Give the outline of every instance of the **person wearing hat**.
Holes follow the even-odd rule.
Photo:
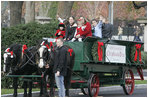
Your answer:
[[[66,25],[65,30],[67,31],[65,32],[65,38],[64,39],[65,41],[71,41],[74,36],[77,27],[77,25],[75,21],[75,18],[73,16],[71,16],[67,19],[67,21],[65,19],[62,19],[59,17],[59,15],[57,15],[57,18],[58,18],[59,22],[61,22],[64,23]],[[68,22],[67,22],[68,21]]]
[[[64,38],[65,36],[65,27],[64,23],[60,23],[58,26],[58,28],[55,34],[57,40],[59,38]]]

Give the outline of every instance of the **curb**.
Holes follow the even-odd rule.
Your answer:
[[[109,87],[100,87],[100,91],[110,91],[122,89],[122,87],[120,86],[111,86]],[[139,85],[135,85],[135,89],[147,88],[147,84],[137,84]],[[113,88],[114,88],[114,89],[113,90]]]

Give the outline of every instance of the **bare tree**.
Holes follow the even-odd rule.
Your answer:
[[[58,15],[65,19],[68,19],[66,18],[70,17],[73,4],[74,4],[74,1],[61,1],[63,2],[59,2],[58,7],[57,14],[60,14]]]
[[[82,6],[84,9],[81,10],[85,10],[83,11],[87,13],[87,17],[89,20],[94,19],[98,19],[102,13],[103,10],[105,5],[107,5],[102,1],[91,1],[87,2],[84,2]]]
[[[30,22],[35,21],[35,2],[33,1],[26,1],[26,10],[25,19],[25,23],[29,23]]]
[[[96,18],[96,14],[97,12],[98,6],[100,2],[96,1],[94,1],[94,18]]]
[[[23,1],[9,1],[10,7],[10,26],[14,26],[18,24],[21,24],[21,20],[22,10]]]

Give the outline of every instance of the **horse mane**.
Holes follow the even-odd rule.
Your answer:
[[[13,51],[16,56],[16,58],[20,58],[21,57],[22,49],[22,45],[20,44],[13,44],[11,45],[10,46],[10,51]]]
[[[49,42],[47,40],[43,39],[39,40],[37,42],[37,48],[39,48],[42,42],[45,41],[45,44],[49,44]]]
[[[37,51],[36,46],[32,46],[28,48],[28,51],[33,52]]]

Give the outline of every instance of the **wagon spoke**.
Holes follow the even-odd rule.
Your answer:
[[[132,70],[130,70],[130,69],[126,71],[125,74],[125,85],[123,87],[124,91],[127,95],[131,95],[133,93],[134,87],[134,76]]]
[[[126,84],[130,84],[133,83],[133,80],[129,79],[126,79]]]
[[[92,77],[89,82],[90,82],[91,85],[90,85],[88,89],[89,91],[89,95],[93,97],[98,96],[99,90],[99,80],[98,76],[93,74]]]

